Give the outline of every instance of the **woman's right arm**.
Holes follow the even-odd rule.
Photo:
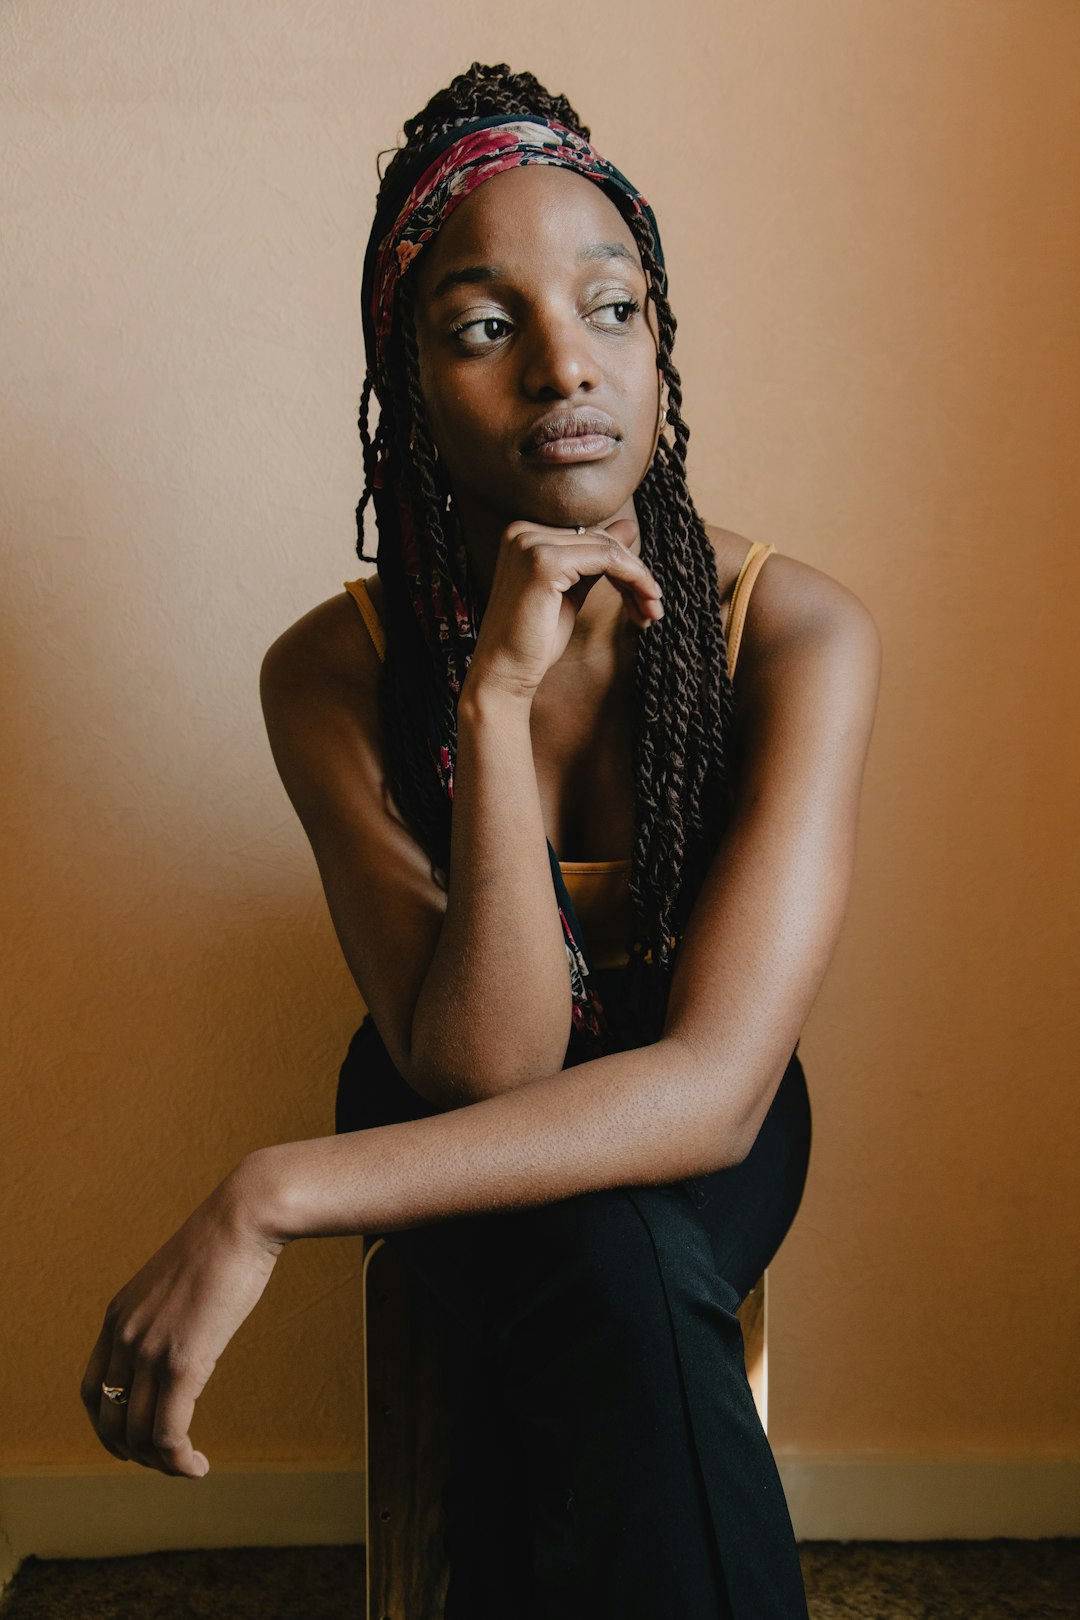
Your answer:
[[[377,704],[378,657],[351,598],[344,594],[312,610],[273,643],[262,662],[261,693],[270,746],[283,783],[311,844],[337,935],[350,970],[397,1069],[415,1090],[440,1107],[455,1107],[561,1067],[569,1038],[571,1001],[566,956],[553,895],[531,745],[528,705],[496,693],[460,701],[449,892],[433,881],[427,854],[405,825],[385,783]]]
[[[441,1098],[472,1101],[561,1068],[571,1033],[572,998],[564,937],[553,889],[531,739],[531,702],[467,679],[459,700],[448,898],[438,942],[417,998],[412,1021],[413,1050],[422,1055],[421,1091],[433,1082]]]
[[[386,795],[377,709],[378,659],[351,600],[344,596],[312,611],[273,645],[263,661],[262,696],[270,742],[282,780],[310,839],[344,955],[397,1069],[420,1095],[445,1108],[471,1102],[561,1069],[570,1035],[572,1006],[565,943],[553,892],[531,738],[531,703],[543,675],[565,650],[578,609],[601,573],[619,588],[639,625],[659,614],[655,580],[629,548],[636,526],[624,522],[614,534],[593,530],[588,538],[512,524],[503,539],[470,668],[460,695],[448,890],[445,895],[431,879],[429,860]]]

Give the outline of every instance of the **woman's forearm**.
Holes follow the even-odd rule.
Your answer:
[[[528,702],[484,691],[470,673],[459,700],[450,868],[446,910],[440,937],[413,1012],[408,1082],[423,1096],[441,1106],[459,1105],[561,1068],[570,1034],[572,1003],[565,944],[554,898],[532,748]]]
[[[596,1189],[624,1185],[660,1184],[730,1166],[744,1157],[743,1086],[715,1066],[705,1067],[690,1047],[666,1035],[652,1045],[598,1058],[456,1109],[413,1121],[276,1145],[253,1151],[234,1174],[260,1228],[277,1240],[391,1231],[458,1216],[537,1206]]]

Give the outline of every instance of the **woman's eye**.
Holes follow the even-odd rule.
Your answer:
[[[485,317],[453,325],[452,330],[456,338],[465,346],[474,347],[488,346],[503,337],[510,323],[502,317]]]
[[[625,299],[603,305],[593,312],[593,318],[604,316],[609,318],[599,319],[599,324],[606,326],[621,325],[627,325],[634,314],[640,310],[640,305],[635,299]]]

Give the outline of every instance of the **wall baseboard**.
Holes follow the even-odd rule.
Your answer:
[[[251,1546],[342,1545],[364,1540],[364,1476],[362,1468],[269,1464],[214,1468],[201,1480],[170,1477],[133,1463],[44,1467],[0,1474],[0,1583],[8,1583],[24,1557],[56,1558],[128,1556],[156,1551]]]
[[[1074,1537],[1080,1535],[1080,1459],[1014,1454],[915,1456],[876,1453],[827,1456],[775,1452],[797,1540],[915,1540]]]
[[[364,1476],[362,1468],[301,1467],[291,1463],[215,1469],[201,1481],[171,1478],[132,1464],[41,1467],[0,1475],[0,1585],[9,1582],[23,1558],[111,1557],[196,1548],[357,1544],[364,1539]],[[1071,1537],[1080,1536],[1080,1460],[1009,1456],[959,1459],[873,1455],[832,1457],[777,1453],[777,1461],[798,1540],[898,1540]]]

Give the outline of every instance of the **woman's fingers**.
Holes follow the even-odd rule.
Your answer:
[[[202,1478],[209,1470],[209,1464],[204,1454],[195,1450],[190,1439],[190,1429],[197,1399],[206,1383],[189,1370],[178,1374],[163,1373],[157,1385],[155,1405],[147,1428],[139,1432],[140,1446],[139,1460],[173,1474]]]
[[[199,1477],[209,1470],[204,1455],[194,1452],[189,1433],[197,1397],[206,1383],[187,1373],[175,1375],[147,1364],[129,1376],[130,1397],[125,1407],[118,1409],[126,1413],[125,1446],[127,1457],[141,1465],[172,1475]]]
[[[80,1397],[95,1433],[108,1451],[120,1460],[129,1460],[121,1441],[126,1432],[126,1420],[123,1407],[109,1400],[102,1388],[103,1383],[128,1388],[131,1383],[120,1376],[109,1378],[113,1334],[107,1317],[90,1356],[80,1387]]]
[[[616,587],[623,586],[634,594],[644,611],[662,602],[662,593],[654,575],[640,557],[629,551],[625,545],[602,530],[587,531],[583,537],[575,532],[564,542],[538,538],[533,548],[543,566],[556,578],[572,574],[578,578],[605,574]]]
[[[132,1461],[171,1475],[202,1477],[210,1469],[205,1455],[195,1450],[190,1439],[190,1428],[198,1396],[207,1382],[192,1369],[174,1372],[147,1364],[131,1369],[117,1353],[110,1361],[103,1383],[129,1391],[127,1400],[121,1404],[108,1398],[97,1381],[98,1401],[91,1416],[94,1429],[105,1448],[119,1460]]]
[[[189,1433],[196,1402],[209,1378],[192,1365],[172,1367],[167,1358],[132,1360],[132,1353],[115,1340],[107,1319],[92,1353],[79,1391],[93,1428],[103,1446],[119,1460],[133,1461],[169,1474],[201,1477],[210,1469],[206,1456],[193,1448]],[[126,1402],[113,1401],[105,1392],[102,1384],[128,1392]]]
[[[133,1461],[168,1474],[201,1477],[209,1471],[208,1459],[193,1448],[189,1432],[197,1400],[210,1376],[191,1363],[124,1344],[114,1327],[110,1308],[93,1350],[80,1387],[80,1396],[101,1444],[120,1461]],[[127,1400],[117,1402],[105,1393],[103,1385],[126,1392]]]
[[[615,519],[598,531],[592,531],[610,535],[617,539],[628,548],[632,547],[640,532],[638,523],[632,519]]]
[[[80,1386],[80,1398],[93,1424],[97,1416],[102,1396],[101,1385],[109,1366],[113,1335],[107,1315],[92,1349]]]
[[[122,1384],[129,1393],[127,1403],[113,1407],[119,1420],[124,1454],[128,1459],[145,1465],[146,1461],[140,1437],[152,1423],[157,1400],[156,1383],[149,1369],[129,1366],[126,1372],[121,1371],[110,1383]],[[103,1413],[110,1403],[106,1401],[103,1406]]]
[[[133,1365],[132,1353],[120,1343],[110,1328],[108,1314],[99,1343],[106,1339],[111,1345],[103,1375],[96,1385],[96,1403],[92,1389],[88,1391],[89,1399],[83,1398],[90,1412],[92,1425],[105,1448],[122,1461],[141,1460],[132,1442],[147,1411],[152,1415],[156,1402],[156,1394],[145,1372]],[[126,1400],[115,1400],[106,1393],[104,1386],[124,1393]],[[92,1364],[98,1359],[96,1347]]]
[[[650,569],[634,554],[630,552],[618,541],[605,536],[602,531],[596,531],[595,545],[600,548],[601,571],[622,596],[631,617],[641,628],[663,616],[662,591]],[[583,566],[588,567],[591,554],[586,554]]]

